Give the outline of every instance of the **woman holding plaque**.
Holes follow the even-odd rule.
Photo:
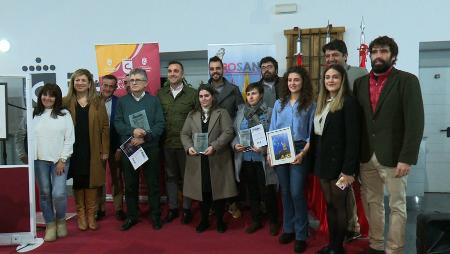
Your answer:
[[[35,139],[35,157],[34,165],[36,178],[39,188],[41,207],[46,226],[44,241],[52,241],[67,236],[67,230],[65,218],[67,204],[66,181],[69,165],[69,159],[72,153],[73,145],[75,138],[73,122],[69,113],[62,105],[62,94],[58,85],[54,84],[45,84],[39,92],[37,105],[34,110],[33,115],[32,128]]]
[[[97,94],[92,74],[87,69],[78,69],[71,76],[68,94],[64,99],[64,103],[70,112],[75,128],[75,143],[73,147],[73,154],[70,161],[70,165],[69,176],[73,176],[73,185],[78,221],[78,228],[83,231],[87,229],[96,230],[97,226],[95,217],[97,188],[102,186],[105,182],[105,162],[108,158],[109,146],[109,122],[106,110],[105,105]]]
[[[266,146],[258,148],[252,141],[250,128],[258,126],[263,126],[263,132],[268,131],[272,110],[272,108],[267,107],[263,100],[264,94],[264,88],[259,84],[254,83],[246,87],[246,103],[238,108],[234,124],[236,135],[232,143],[232,146],[235,152],[235,177],[239,183],[241,180],[249,195],[252,223],[245,231],[249,234],[253,233],[262,228],[262,223],[261,200],[264,200],[269,218],[270,224],[270,232],[273,236],[278,233],[279,229],[278,217],[276,199],[276,190],[277,178],[274,171],[266,162],[265,158],[266,152]]]
[[[220,233],[226,232],[227,227],[223,220],[225,208],[225,199],[238,195],[234,178],[233,169],[233,162],[230,149],[230,142],[234,136],[232,121],[226,110],[216,107],[214,88],[209,85],[202,84],[198,89],[198,95],[199,103],[194,110],[189,113],[183,127],[181,134],[181,141],[187,154],[186,163],[183,192],[184,195],[192,199],[200,201],[201,215],[201,219],[200,224],[196,227],[196,231],[200,233],[208,229],[210,225],[208,220],[210,207],[214,206],[217,222],[217,231]]]
[[[348,221],[347,217],[346,200],[349,193],[349,189],[354,180],[354,176],[359,168],[359,161],[358,157],[359,145],[359,123],[358,114],[359,106],[355,98],[350,95],[349,83],[347,77],[345,69],[340,64],[336,64],[327,67],[324,72],[323,81],[320,87],[314,121],[314,125],[311,138],[311,146],[314,156],[314,172],[320,179],[320,183],[327,205],[327,217],[329,232],[329,245],[316,252],[320,254],[334,253],[338,254],[345,253],[343,246]]]
[[[315,104],[313,101],[313,91],[309,75],[304,67],[291,67],[284,75],[282,84],[280,87],[280,98],[275,103],[272,113],[270,127],[270,131],[290,127],[292,138],[294,142],[295,152],[295,156],[293,162],[289,164],[282,164],[274,167],[279,181],[281,192],[283,208],[283,233],[279,238],[280,244],[287,244],[295,240],[294,250],[298,253],[303,253],[306,249],[306,240],[308,233],[307,205],[304,190],[307,175],[309,170],[306,155],[309,149],[310,136],[314,114]],[[268,158],[270,162],[270,156]]]

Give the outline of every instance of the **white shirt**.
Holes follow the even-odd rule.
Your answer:
[[[139,97],[136,97],[132,92],[131,94],[134,99],[139,102],[145,95],[145,91],[143,91]]]
[[[181,92],[183,88],[183,84],[181,82],[177,87],[176,86],[174,90],[173,88],[170,84],[170,90],[173,96],[173,98],[177,98],[175,97]]]
[[[332,99],[328,99],[330,100],[327,100],[327,103],[325,107],[322,111],[320,115],[315,115],[314,120],[314,133],[321,136],[323,133],[323,131],[327,115],[329,112]]]
[[[46,109],[42,114],[43,115],[35,116],[32,121],[32,131],[35,139],[34,146],[35,159],[38,160],[50,161],[55,163],[60,159],[67,159],[73,154],[73,145],[75,141],[75,135],[73,122],[69,111],[63,110],[65,114],[64,116],[57,116],[56,119],[51,116],[51,109]]]
[[[110,98],[105,99],[105,105],[108,117],[108,119],[111,119],[112,102],[112,97],[108,97]],[[110,121],[108,121],[108,124],[110,124]]]

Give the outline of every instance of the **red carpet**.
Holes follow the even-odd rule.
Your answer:
[[[239,253],[260,254],[293,253],[293,244],[279,245],[277,237],[270,236],[267,226],[253,234],[247,234],[243,231],[250,221],[247,210],[244,214],[244,218],[236,220],[227,214],[225,220],[230,228],[223,234],[216,232],[214,222],[211,229],[201,234],[195,233],[195,227],[199,220],[199,210],[195,209],[194,222],[189,225],[182,225],[179,219],[164,225],[160,231],[153,230],[148,219],[148,210],[146,206],[142,206],[141,222],[126,232],[119,231],[121,223],[114,218],[112,203],[107,203],[107,217],[98,222],[101,229],[94,231],[83,232],[78,230],[76,224],[76,218],[68,221],[69,236],[51,243],[46,243],[30,253],[147,253],[155,254],[168,253],[200,254],[205,253],[224,254]],[[308,242],[308,250],[304,253],[314,253],[323,246],[326,245],[327,237],[320,233],[312,232]],[[355,253],[367,246],[367,240],[358,240],[346,245],[347,253]],[[0,247],[0,253],[15,253],[15,247]],[[69,211],[74,211],[73,199],[69,199]],[[43,238],[43,229],[39,229],[38,236]],[[215,221],[215,217],[211,217],[211,222]]]

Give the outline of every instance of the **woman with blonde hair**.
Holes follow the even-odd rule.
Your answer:
[[[68,109],[71,114],[75,128],[75,143],[73,147],[73,153],[70,163],[69,175],[73,177],[73,185],[78,221],[78,228],[83,231],[87,229],[96,230],[97,226],[95,218],[96,206],[96,198],[97,188],[102,186],[105,181],[105,162],[108,158],[109,144],[109,123],[105,105],[97,94],[92,74],[87,69],[78,69],[72,75],[70,82],[68,94],[64,99],[64,104]]]
[[[323,81],[320,87],[317,104],[311,136],[311,146],[314,156],[314,172],[320,179],[320,184],[323,191],[327,206],[327,218],[329,230],[329,245],[316,252],[319,254],[341,254],[345,253],[343,246],[344,239],[348,222],[347,217],[346,200],[356,173],[359,168],[359,121],[358,116],[359,106],[355,98],[351,96],[346,71],[341,65],[337,64],[326,67],[324,72]]]

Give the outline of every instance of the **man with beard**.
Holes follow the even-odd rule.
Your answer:
[[[325,63],[328,67],[333,64],[338,64],[344,67],[346,71],[350,89],[353,89],[354,80],[365,75],[369,72],[365,69],[358,67],[351,66],[347,64],[348,51],[346,45],[344,41],[337,39],[335,39],[321,47],[325,57]],[[360,230],[360,225],[358,222],[357,209],[355,197],[354,193],[353,188],[349,188],[349,194],[346,200],[347,205],[346,206],[348,218],[348,221],[346,237],[346,242],[354,240],[361,237]]]
[[[415,75],[394,68],[398,53],[398,46],[392,38],[382,35],[371,42],[369,48],[372,69],[369,74],[356,80],[353,92],[362,107],[361,139],[360,160],[361,164],[360,175],[363,202],[370,229],[369,234],[370,245],[368,250],[360,253],[386,253],[403,253],[405,243],[406,207],[406,187],[407,177],[412,165],[416,164],[424,126],[424,112],[421,91],[419,81]],[[390,209],[389,230],[385,247],[384,234],[385,220],[384,197],[384,186],[387,187]]]
[[[263,86],[264,90],[264,95],[263,100],[268,107],[273,108],[275,102],[278,97],[278,86],[280,79],[278,76],[278,63],[274,58],[270,56],[266,56],[260,60],[259,66],[260,68],[262,78],[258,81],[251,84],[258,84]]]
[[[178,205],[178,196],[179,186],[182,190],[185,169],[186,153],[182,145],[180,138],[180,133],[188,113],[193,110],[198,100],[196,90],[189,85],[184,78],[184,69],[182,64],[178,61],[171,61],[168,65],[168,80],[161,89],[158,94],[163,110],[166,123],[166,128],[163,137],[163,147],[165,162],[166,183],[168,199],[169,210],[164,222],[170,222],[179,216]],[[191,206],[191,199],[183,196],[183,212],[182,223],[186,224],[190,223],[192,219]]]
[[[334,39],[334,40],[323,46],[322,48],[325,58],[325,64],[328,66],[332,64],[338,64],[344,67],[347,73],[347,77],[350,85],[350,89],[353,89],[353,84],[356,79],[365,75],[369,72],[365,69],[358,67],[351,66],[347,64],[348,53],[346,45],[344,41],[338,39]]]
[[[209,70],[210,78],[208,83],[214,87],[216,94],[215,98],[217,98],[217,106],[226,109],[233,121],[234,120],[239,105],[243,103],[243,99],[238,87],[227,80],[223,76],[223,62],[219,57],[215,56],[209,59]]]

